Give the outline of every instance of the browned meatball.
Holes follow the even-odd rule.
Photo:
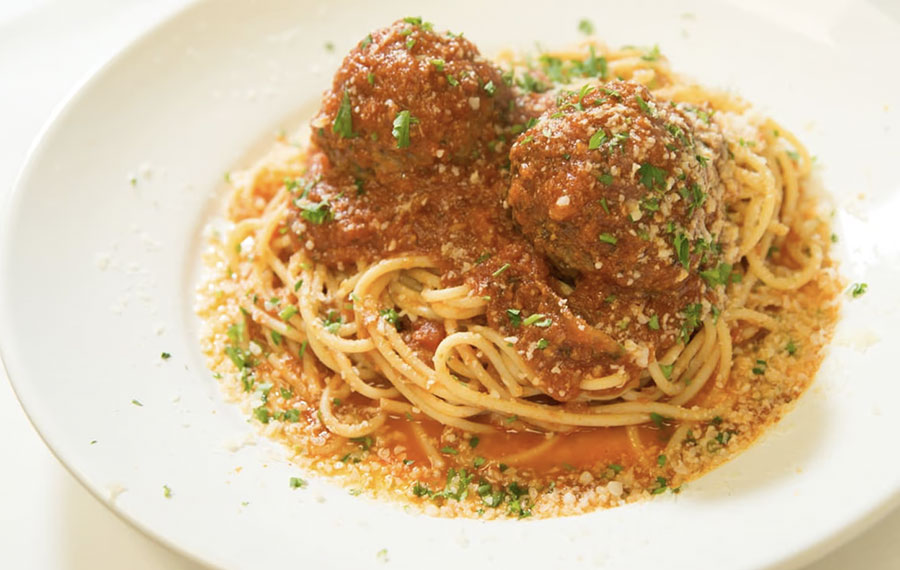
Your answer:
[[[407,18],[369,35],[349,53],[335,76],[331,90],[325,93],[321,109],[312,122],[314,142],[322,149],[337,168],[361,176],[371,175],[387,181],[402,173],[424,175],[449,171],[451,166],[469,164],[492,153],[491,148],[505,125],[512,95],[498,68],[480,56],[475,45],[460,36],[433,31],[432,25],[417,18]]]
[[[618,287],[650,292],[680,290],[691,276],[696,279],[700,261],[716,241],[709,227],[720,218],[721,186],[711,165],[714,153],[694,137],[691,117],[673,105],[657,101],[644,86],[624,81],[588,85],[578,93],[562,93],[554,107],[544,113],[536,125],[520,135],[511,151],[512,180],[507,200],[522,231],[563,273],[572,276],[587,274]]]

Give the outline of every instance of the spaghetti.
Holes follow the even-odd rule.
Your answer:
[[[211,278],[201,289],[200,312],[208,324],[206,347],[213,369],[230,379],[237,391],[261,398],[252,414],[297,447],[301,458],[327,472],[355,473],[354,483],[420,501],[445,514],[485,514],[486,507],[508,506],[503,512],[519,516],[576,512],[674,488],[717,463],[748,441],[809,383],[837,309],[811,317],[811,306],[828,306],[838,287],[827,260],[829,228],[817,214],[807,184],[813,160],[793,135],[734,96],[698,86],[673,73],[664,59],[630,47],[614,51],[592,40],[577,51],[543,56],[539,65],[508,55],[500,59],[514,73],[557,79],[552,93],[582,92],[579,104],[588,105],[579,77],[588,61],[603,61],[604,76],[622,79],[599,88],[613,92],[621,82],[647,87],[652,98],[648,115],[663,116],[665,105],[702,107],[706,130],[724,139],[716,182],[728,218],[720,221],[721,261],[729,270],[716,287],[698,288],[695,314],[659,311],[623,343],[613,326],[607,336],[619,353],[599,349],[575,375],[577,386],[547,388],[552,373],[535,367],[551,340],[569,317],[541,300],[530,315],[523,309],[498,309],[498,291],[484,283],[523,278],[515,256],[462,262],[444,247],[390,245],[390,229],[363,255],[352,249],[349,263],[318,252],[343,247],[316,234],[342,220],[340,184],[330,196],[317,189],[329,173],[316,163],[323,141],[311,147],[278,142],[274,151],[250,170],[232,176],[229,216],[234,224],[210,251]],[[767,413],[748,419],[748,380],[772,376]],[[798,332],[808,339],[802,359],[778,368],[783,356],[759,358]],[[540,281],[563,300],[574,288],[564,270]],[[505,187],[507,178],[481,175],[485,188]],[[394,211],[390,219],[412,234],[416,227]],[[532,125],[518,133],[517,144],[541,127]],[[553,480],[552,500],[537,493]],[[398,24],[426,35],[423,23]],[[785,379],[802,368],[803,383]],[[533,92],[522,98],[524,107],[538,99]],[[497,216],[509,216],[497,200]],[[390,41],[376,35],[375,46]],[[566,498],[577,489],[578,502]],[[498,328],[497,317],[511,321]]]

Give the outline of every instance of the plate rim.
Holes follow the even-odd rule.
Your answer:
[[[89,66],[87,71],[69,88],[49,113],[29,145],[24,158],[0,207],[0,267],[11,267],[13,229],[11,223],[18,205],[26,193],[26,181],[40,153],[57,127],[59,120],[71,110],[90,87],[101,80],[115,66],[168,25],[186,14],[212,3],[207,0],[187,0],[182,4],[169,9],[103,58]],[[184,557],[200,566],[211,568],[222,564],[171,540],[155,531],[133,516],[118,508],[116,502],[104,499],[99,486],[94,486],[75,465],[75,461],[65,459],[61,450],[51,442],[35,412],[35,408],[26,404],[20,384],[28,379],[16,380],[10,369],[8,343],[3,340],[13,334],[7,319],[0,318],[0,366],[22,412],[45,447],[70,476],[101,505],[132,529],[161,546]],[[0,314],[4,314],[5,301],[8,297],[8,279],[0,279]]]

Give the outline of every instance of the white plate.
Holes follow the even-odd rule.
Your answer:
[[[838,2],[791,7],[693,2],[679,5],[569,0],[565,6],[519,0],[513,9],[476,0],[461,0],[424,7],[418,2],[371,3],[270,1],[263,4],[231,1],[192,6],[136,42],[89,80],[56,115],[39,140],[21,174],[0,230],[0,336],[5,364],[24,407],[49,446],[87,487],[147,533],[202,561],[223,566],[369,567],[384,548],[391,567],[477,567],[742,568],[795,566],[812,559],[887,511],[900,497],[895,404],[900,398],[897,367],[900,267],[896,222],[900,217],[900,184],[897,172],[900,87],[895,69],[900,37],[896,6]],[[233,405],[226,404],[200,357],[192,308],[203,226],[221,199],[223,172],[250,163],[280,127],[293,128],[308,116],[344,52],[369,30],[414,13],[468,35],[488,54],[506,46],[562,46],[577,39],[576,21],[589,16],[610,44],[660,44],[676,68],[708,84],[732,87],[795,131],[818,157],[825,185],[834,193],[842,270],[849,280],[870,282],[866,296],[847,303],[836,341],[814,386],[782,423],[746,454],[691,485],[681,495],[574,518],[524,522],[444,520],[406,514],[401,508],[353,496],[325,480],[314,479],[308,489],[290,490],[288,478],[297,474],[278,446],[263,441],[251,446],[253,429]]]

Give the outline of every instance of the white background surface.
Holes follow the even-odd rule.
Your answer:
[[[0,475],[0,568],[196,568],[194,564],[158,545],[125,524],[81,488],[48,451],[30,425],[0,371],[0,456],[4,459]],[[79,80],[142,31],[184,3],[184,0],[131,1],[117,0],[52,0],[21,2],[2,0],[0,4],[0,199],[7,193],[32,141],[54,107],[75,87]],[[900,569],[900,512],[896,512],[874,528],[813,566],[810,570],[833,570],[852,567],[877,570]]]

